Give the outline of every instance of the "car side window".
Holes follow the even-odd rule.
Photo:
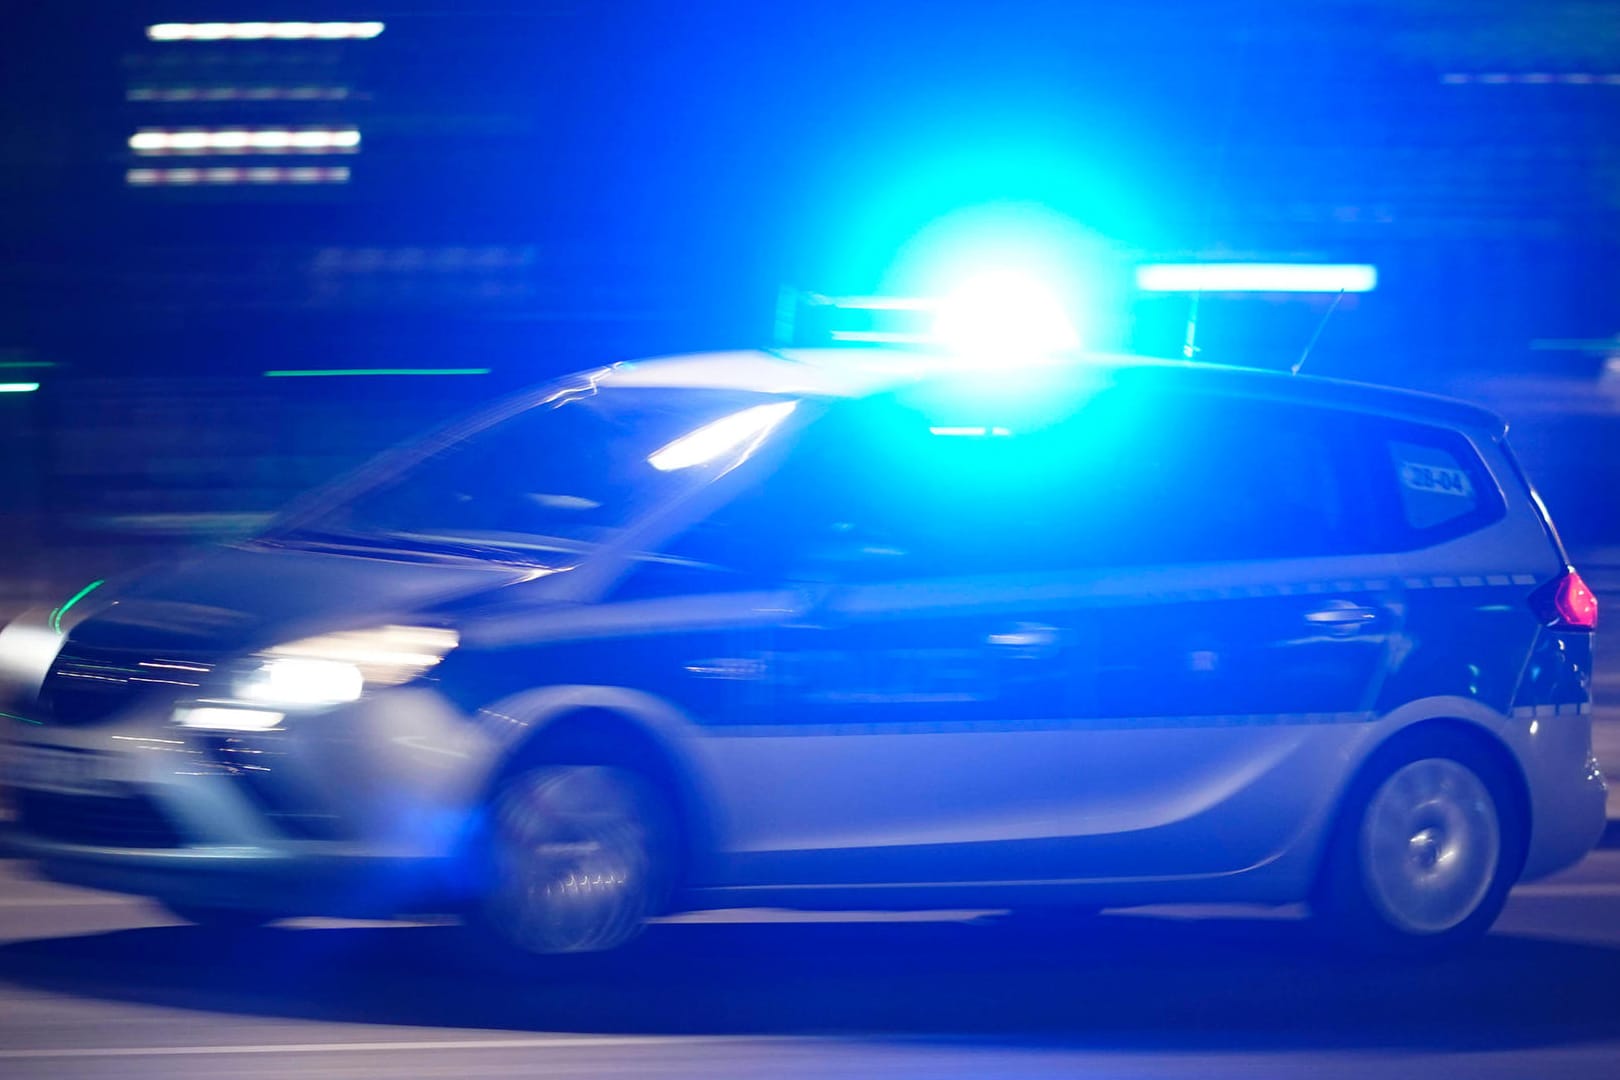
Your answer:
[[[871,409],[851,420],[825,419],[808,427],[780,467],[667,545],[658,575],[680,579],[693,588],[746,588],[793,580],[871,581],[1351,555],[1409,550],[1500,517],[1500,499],[1468,441],[1451,432],[1300,403],[1193,393],[1114,389],[1060,422],[1026,431],[994,424],[939,427],[905,408]]]
[[[1333,411],[1282,403],[1196,395],[1146,394],[1120,398],[1110,449],[1099,450],[1076,482],[1075,510],[1091,527],[1091,539],[1083,548],[1086,563],[1110,566],[1216,562],[1347,554],[1372,548],[1371,537],[1355,512],[1357,478],[1345,459],[1345,425]]]
[[[806,428],[778,466],[663,546],[658,561],[705,569],[714,575],[713,586],[751,587],[796,580],[862,579],[883,575],[885,565],[901,555],[904,512],[885,504],[887,477],[882,448],[866,444],[863,425],[829,415]],[[696,585],[698,574],[684,575]]]
[[[1374,426],[1372,436],[1379,455],[1375,460],[1375,477],[1385,503],[1393,504],[1387,518],[1387,546],[1393,550],[1410,550],[1461,536],[1498,521],[1505,515],[1505,505],[1498,489],[1473,446],[1459,433],[1417,424],[1390,422]]]

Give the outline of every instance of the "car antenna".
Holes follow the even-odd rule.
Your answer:
[[[1298,375],[1328,322],[1337,309],[1345,294],[1345,289],[1341,288],[1336,295],[1331,305],[1318,324],[1314,333],[1297,360],[1293,364],[1290,369],[1290,374]]]
[[[1199,305],[1201,292],[1195,291],[1192,295],[1189,308],[1184,341],[1182,348],[1183,357],[1188,360],[1193,360],[1198,350],[1195,343],[1197,327]]]

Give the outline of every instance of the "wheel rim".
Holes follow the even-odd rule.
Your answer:
[[[575,952],[612,948],[634,936],[649,911],[655,870],[647,821],[647,802],[635,777],[623,771],[605,767],[585,766],[534,770],[515,779],[504,788],[495,806],[493,854],[495,881],[485,908],[498,931],[518,947],[537,953]]]
[[[1450,759],[1434,758],[1410,762],[1390,775],[1373,793],[1362,824],[1360,850],[1363,873],[1372,901],[1393,926],[1406,933],[1431,934],[1446,931],[1466,921],[1481,905],[1495,879],[1501,856],[1500,825],[1494,801],[1482,780],[1469,768]]]

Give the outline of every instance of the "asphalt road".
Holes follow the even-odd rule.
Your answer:
[[[762,912],[655,928],[627,955],[512,974],[467,959],[460,930],[447,926],[300,922],[234,935],[175,925],[144,902],[32,881],[23,862],[0,862],[0,1076],[23,1077],[607,1077],[1338,1077],[1342,1076],[1609,1077],[1620,1075],[1620,851],[1605,850],[1560,877],[1519,889],[1495,933],[1465,957],[1415,967],[1343,955],[1326,948],[1295,912],[1172,910],[1104,915],[1079,931],[985,917],[789,922]]]

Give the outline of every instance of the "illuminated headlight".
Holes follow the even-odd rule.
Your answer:
[[[293,709],[333,706],[358,700],[366,689],[400,685],[414,680],[435,666],[458,644],[458,635],[452,630],[425,627],[389,626],[323,635],[277,646],[255,655],[233,680],[231,695],[236,702]]]

